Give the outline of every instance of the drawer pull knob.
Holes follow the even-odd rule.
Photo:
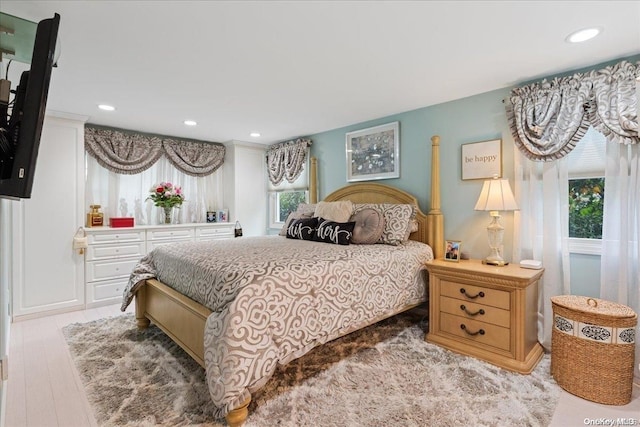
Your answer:
[[[464,288],[460,288],[460,293],[464,294],[467,298],[474,299],[481,297],[481,298],[485,296],[484,292],[482,292],[482,291],[475,295],[472,295],[468,294]]]
[[[484,315],[485,313],[484,309],[481,309],[475,312],[471,312],[467,309],[465,305],[460,305],[460,309],[464,311],[467,315],[474,316],[479,315],[477,314]]]
[[[479,330],[475,332],[471,332],[467,330],[466,326],[463,324],[461,324],[460,327],[463,330],[469,335],[473,336],[480,335],[484,335],[485,333],[486,332],[482,329],[479,329]]]

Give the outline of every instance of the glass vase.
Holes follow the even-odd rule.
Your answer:
[[[163,207],[164,211],[164,224],[171,224],[172,222],[172,214],[173,208],[171,207]]]

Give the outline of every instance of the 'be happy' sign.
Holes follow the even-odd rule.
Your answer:
[[[501,177],[501,139],[462,145],[462,180],[481,179],[487,179],[495,177],[493,176]]]

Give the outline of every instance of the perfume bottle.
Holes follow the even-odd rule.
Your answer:
[[[104,217],[102,212],[100,212],[101,205],[90,205],[91,212],[87,214],[87,222],[86,227],[92,227],[103,226],[104,222]]]

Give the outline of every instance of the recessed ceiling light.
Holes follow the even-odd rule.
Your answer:
[[[577,31],[569,35],[566,39],[567,42],[573,43],[577,43],[586,41],[591,39],[595,37],[601,33],[601,29],[595,27],[593,28],[588,28]]]
[[[104,104],[100,104],[99,106],[98,104],[98,108],[105,111],[113,111],[116,109],[113,106]]]
[[[251,135],[249,136],[254,137],[259,137],[262,135],[258,132],[253,132],[249,134]]]
[[[197,124],[197,122],[192,120],[185,120],[184,123],[185,125],[190,126],[196,126]]]

